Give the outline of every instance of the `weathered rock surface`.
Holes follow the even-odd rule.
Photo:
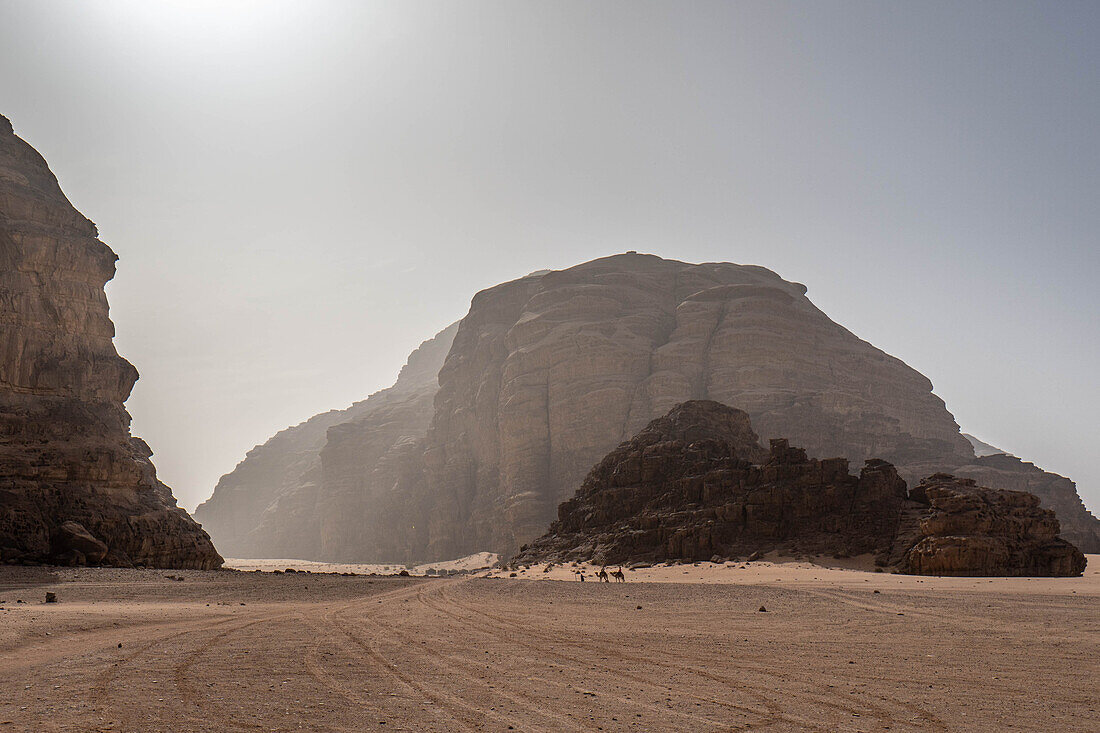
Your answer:
[[[745,557],[757,552],[772,552],[852,555],[889,550],[896,532],[900,508],[906,497],[906,486],[891,464],[876,460],[867,461],[859,477],[849,475],[847,459],[814,460],[782,439],[772,439],[770,452],[762,449],[745,412],[711,401],[689,401],[677,406],[606,456],[589,474],[575,496],[562,504],[549,532],[523,549],[516,562],[583,560],[605,563],[672,560],[697,561],[720,557]]]
[[[376,510],[383,495],[392,497],[390,490],[411,455],[413,471],[419,471],[419,441],[423,439],[432,413],[432,401],[438,388],[437,375],[450,348],[459,324],[454,324],[414,350],[394,385],[344,409],[329,411],[283,431],[252,450],[238,466],[220,480],[211,498],[197,508],[195,514],[226,554],[235,557],[277,557],[358,560],[366,557],[355,544],[369,523],[378,519],[388,523],[392,517]]]
[[[1038,497],[1028,492],[990,489],[977,486],[973,479],[957,478],[948,474],[936,474],[924,480],[910,492],[910,498],[926,506],[921,512],[919,539],[906,553],[899,567],[905,572],[930,575],[990,576],[1073,576],[1082,574],[1087,560],[1077,548],[1059,537],[1059,522],[1052,510],[1040,508]]]
[[[97,236],[96,226],[73,208],[40,155],[14,134],[9,121],[0,115],[0,560],[85,562],[210,569],[222,563],[207,534],[177,505],[169,489],[157,480],[146,443],[129,435],[130,419],[123,406],[138,376],[135,368],[116,354],[104,285],[114,275],[116,256]]]
[[[93,536],[79,523],[71,521],[66,521],[59,526],[53,537],[55,554],[61,554],[72,551],[78,552],[89,562],[98,563],[105,559],[108,553],[108,546]]]
[[[1044,507],[1054,511],[1060,523],[1062,535],[1085,552],[1100,552],[1100,523],[1085,507],[1072,480],[1057,474],[1042,470],[1035,465],[1008,454],[1000,453],[979,457],[968,463],[949,469],[954,475],[975,480],[979,485],[1031,493],[1038,497]]]
[[[560,502],[571,496],[590,468],[612,448],[677,403],[692,399],[710,399],[744,408],[763,437],[785,437],[814,455],[887,459],[908,480],[974,463],[974,452],[927,378],[831,321],[806,298],[804,285],[788,282],[764,268],[723,263],[690,264],[627,253],[498,286],[476,295],[439,377],[440,389],[425,451],[426,477],[418,526],[428,525],[428,539],[416,557],[449,557],[487,548],[506,553],[541,533]],[[1092,546],[1088,530],[1100,526],[1079,504],[1064,521],[1068,535]]]
[[[757,556],[775,550],[785,554],[878,555],[880,565],[895,563],[901,572],[941,575],[1078,576],[1086,566],[1084,556],[1070,543],[1058,538],[1059,525],[1053,511],[1041,508],[1034,494],[978,487],[974,481],[936,473],[910,492],[891,464],[873,459],[866,462],[859,477],[849,475],[845,458],[814,460],[782,439],[772,439],[770,452],[762,451],[745,412],[711,401],[691,401],[679,405],[610,453],[591,471],[574,497],[560,505],[557,519],[546,534],[520,550],[514,563],[587,561],[605,564]]]

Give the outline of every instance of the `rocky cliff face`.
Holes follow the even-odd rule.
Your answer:
[[[250,452],[234,471],[221,478],[211,498],[196,509],[195,515],[209,531],[224,553],[234,557],[279,557],[360,560],[365,557],[357,543],[367,523],[384,514],[378,510],[382,496],[387,495],[410,450],[419,457],[417,447],[424,436],[432,413],[432,400],[438,388],[437,374],[450,348],[458,325],[454,324],[419,346],[410,356],[393,387],[381,391],[345,409],[329,411],[283,431]]]
[[[169,489],[157,480],[147,444],[129,435],[129,417],[123,406],[138,376],[133,366],[116,354],[103,285],[114,276],[116,255],[98,239],[95,226],[71,206],[41,156],[13,133],[9,120],[0,116],[0,432],[0,556],[4,561],[23,560],[105,563],[207,569],[222,563],[207,534],[177,505]]]
[[[891,464],[875,459],[867,461],[858,478],[849,474],[846,459],[814,460],[782,439],[772,439],[770,452],[761,451],[747,413],[710,401],[690,401],[677,406],[606,456],[588,475],[576,495],[559,506],[558,517],[547,533],[522,549],[514,563],[589,561],[603,564],[740,557],[777,550],[785,554],[851,555],[876,552],[880,565],[895,564],[901,572],[935,575],[1079,576],[1086,560],[1076,548],[1060,538],[1055,512],[1039,508],[1039,499],[1030,493],[981,488],[972,480],[937,473],[910,492]]]
[[[1078,549],[1059,537],[1059,522],[1052,510],[1039,508],[1039,499],[1033,494],[1020,491],[996,490],[979,487],[973,479],[962,479],[946,474],[936,474],[923,481],[910,492],[910,497],[922,505],[917,542],[906,553],[899,567],[905,572],[930,575],[1025,576],[1080,576],[1087,561]]]
[[[571,496],[589,468],[618,443],[682,400],[711,399],[746,410],[763,437],[786,437],[816,456],[847,456],[857,462],[878,456],[894,464],[906,480],[974,463],[974,452],[927,378],[831,321],[806,298],[806,289],[763,268],[722,263],[690,264],[628,253],[499,286],[476,295],[441,374],[435,414],[426,444],[425,515],[430,534],[420,556],[445,558],[487,548],[506,553],[539,534],[560,502]],[[1098,522],[1077,506],[1065,521],[1068,536],[1092,546],[1084,531]]]
[[[712,401],[690,401],[677,406],[609,454],[591,471],[574,497],[563,503],[548,533],[521,550],[516,562],[583,560],[604,563],[675,560],[690,561],[747,556],[776,549],[789,554],[857,554],[888,551],[895,535],[907,488],[891,464],[868,460],[859,477],[849,475],[847,459],[812,460],[782,439],[772,439],[770,452],[761,448],[746,413]]]
[[[596,260],[565,270],[538,273],[476,293],[445,358],[439,355],[438,388],[430,409],[427,397],[399,408],[408,416],[361,421],[360,415],[328,417],[308,441],[313,471],[303,483],[298,465],[286,472],[273,462],[270,476],[242,483],[242,496],[257,495],[251,514],[264,514],[262,525],[236,519],[249,513],[235,509],[225,514],[256,538],[252,548],[269,556],[299,553],[283,540],[308,523],[317,543],[299,552],[324,559],[406,561],[440,559],[489,550],[508,555],[543,532],[560,503],[571,497],[591,467],[624,440],[681,401],[708,399],[744,409],[763,438],[787,438],[813,455],[888,460],[910,483],[940,470],[971,476],[995,488],[1028,488],[1059,513],[1066,536],[1089,551],[1100,551],[1099,523],[1082,506],[1072,482],[1021,463],[1007,465],[997,456],[979,459],[927,378],[836,324],[811,303],[804,288],[760,267],[721,263],[692,264],[630,253]],[[221,540],[220,518],[203,506],[200,516]],[[393,420],[421,426],[428,414],[427,431],[393,430]],[[232,473],[219,487],[214,504],[229,485]],[[283,480],[303,488],[288,494]]]

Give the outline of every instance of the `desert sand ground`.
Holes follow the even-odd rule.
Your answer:
[[[576,582],[573,568],[531,568],[515,577],[408,578],[257,573],[0,567],[0,731],[481,731],[790,731],[1098,731],[1100,721],[1100,556],[1092,556],[1084,577],[1072,579],[980,579],[918,578],[799,564],[712,565],[660,567],[626,572],[627,583]],[[58,603],[44,604],[46,591],[57,593]]]

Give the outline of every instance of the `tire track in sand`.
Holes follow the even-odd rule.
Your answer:
[[[377,662],[383,670],[407,688],[415,691],[433,701],[440,708],[447,708],[453,720],[468,730],[480,730],[482,721],[487,718],[495,720],[505,725],[522,723],[507,716],[485,707],[471,704],[460,696],[449,691],[446,686],[418,679],[404,672],[399,665],[385,655],[376,640],[378,633],[400,636],[404,642],[403,649],[418,651],[418,645],[413,643],[393,627],[385,627],[367,610],[371,606],[365,603],[375,598],[367,598],[358,603],[353,602],[331,612],[326,619]],[[555,719],[557,723],[543,730],[551,731],[562,730],[562,723],[573,729],[585,730],[569,719],[542,708],[530,711],[541,717]],[[528,698],[521,700],[501,690],[488,687],[488,683],[481,683],[486,687],[488,694],[524,704],[539,703]],[[454,672],[456,667],[441,656],[432,664],[446,672]],[[363,627],[357,621],[365,622],[376,632],[365,636],[352,627]],[[346,615],[353,611],[360,611],[355,621],[349,620]],[[415,595],[419,589],[413,587],[400,595]],[[530,726],[520,724],[519,730],[539,730]],[[454,677],[470,681],[466,676]]]
[[[186,635],[230,623],[236,619],[228,617],[223,619],[186,622],[170,625],[168,629],[177,628],[182,625],[194,628],[188,628],[156,638],[144,644],[133,652],[125,655],[98,674],[89,692],[92,703],[93,714],[102,718],[107,712],[107,708],[111,707],[116,717],[122,717],[121,722],[127,730],[136,730],[132,725],[133,719],[124,706],[109,706],[111,683],[128,667],[136,660],[150,651],[168,642]]]
[[[852,717],[864,717],[870,712],[885,723],[911,725],[910,721],[898,720],[896,712],[865,700],[857,707],[838,702],[828,693],[812,693],[793,689],[789,684],[791,679],[764,665],[743,665],[745,670],[773,679],[774,683],[751,685],[744,679],[732,679],[698,667],[699,657],[686,657],[667,652],[660,653],[681,661],[670,664],[653,658],[633,656],[617,648],[611,648],[550,632],[540,634],[530,626],[491,613],[480,607],[463,604],[447,594],[450,588],[444,588],[440,592],[449,603],[470,613],[488,619],[497,625],[533,638],[540,638],[557,646],[573,646],[598,654],[614,656],[640,664],[648,664],[692,673],[734,690],[749,692],[768,708],[774,722],[785,722],[798,725],[805,729],[832,730],[832,725],[817,719],[804,718],[787,713],[774,702],[764,697],[764,692],[781,690],[785,697],[798,696],[816,705],[833,709]],[[925,728],[944,732],[948,730],[941,720],[920,708],[892,696],[888,701],[898,708],[923,719]],[[726,707],[731,705],[716,698],[704,698],[689,692],[676,692],[680,695]],[[619,672],[625,677],[637,682],[645,682],[645,678],[638,678]],[[780,687],[777,682],[789,683]],[[759,713],[755,708],[746,709]]]
[[[613,698],[625,706],[643,709],[662,716],[672,716],[684,719],[697,726],[701,724],[711,726],[717,731],[731,731],[759,729],[759,725],[769,725],[777,721],[771,721],[733,725],[725,721],[714,720],[705,716],[688,713],[630,698],[615,693],[601,692],[601,696]],[[417,600],[437,613],[457,621],[464,630],[474,632],[488,639],[497,641],[501,638],[499,634],[485,629],[476,623],[472,623],[470,617],[460,615],[430,601],[422,589],[417,596]],[[541,657],[552,657],[570,662],[570,669],[574,672],[580,672],[584,675],[590,674],[591,660],[584,660],[564,654],[557,650],[551,650],[509,637],[508,641],[535,652]],[[576,690],[573,686],[563,682],[536,675],[528,675],[527,678],[569,690]],[[647,682],[653,691],[664,694],[673,688],[663,688]],[[637,679],[632,679],[632,683],[637,683]],[[622,676],[614,674],[610,676]]]

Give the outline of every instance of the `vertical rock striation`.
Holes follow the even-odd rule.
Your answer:
[[[423,556],[445,557],[485,548],[507,553],[535,536],[607,451],[677,403],[692,399],[710,399],[746,410],[762,437],[786,437],[813,455],[888,460],[906,480],[975,463],[974,451],[926,377],[833,322],[807,299],[805,287],[760,267],[720,263],[691,264],[626,253],[489,289],[475,296],[440,378],[440,389],[425,452],[428,541]],[[1063,523],[1068,537],[1091,547],[1087,531],[1097,521],[1078,505]],[[1035,487],[1046,502],[1055,498]]]
[[[10,122],[0,115],[0,554],[3,560],[45,560],[210,569],[222,563],[207,534],[177,505],[169,489],[157,480],[147,444],[129,434],[130,419],[123,405],[139,375],[133,366],[116,354],[104,286],[114,275],[116,256],[97,236],[96,226],[72,207],[41,156],[13,133]]]

